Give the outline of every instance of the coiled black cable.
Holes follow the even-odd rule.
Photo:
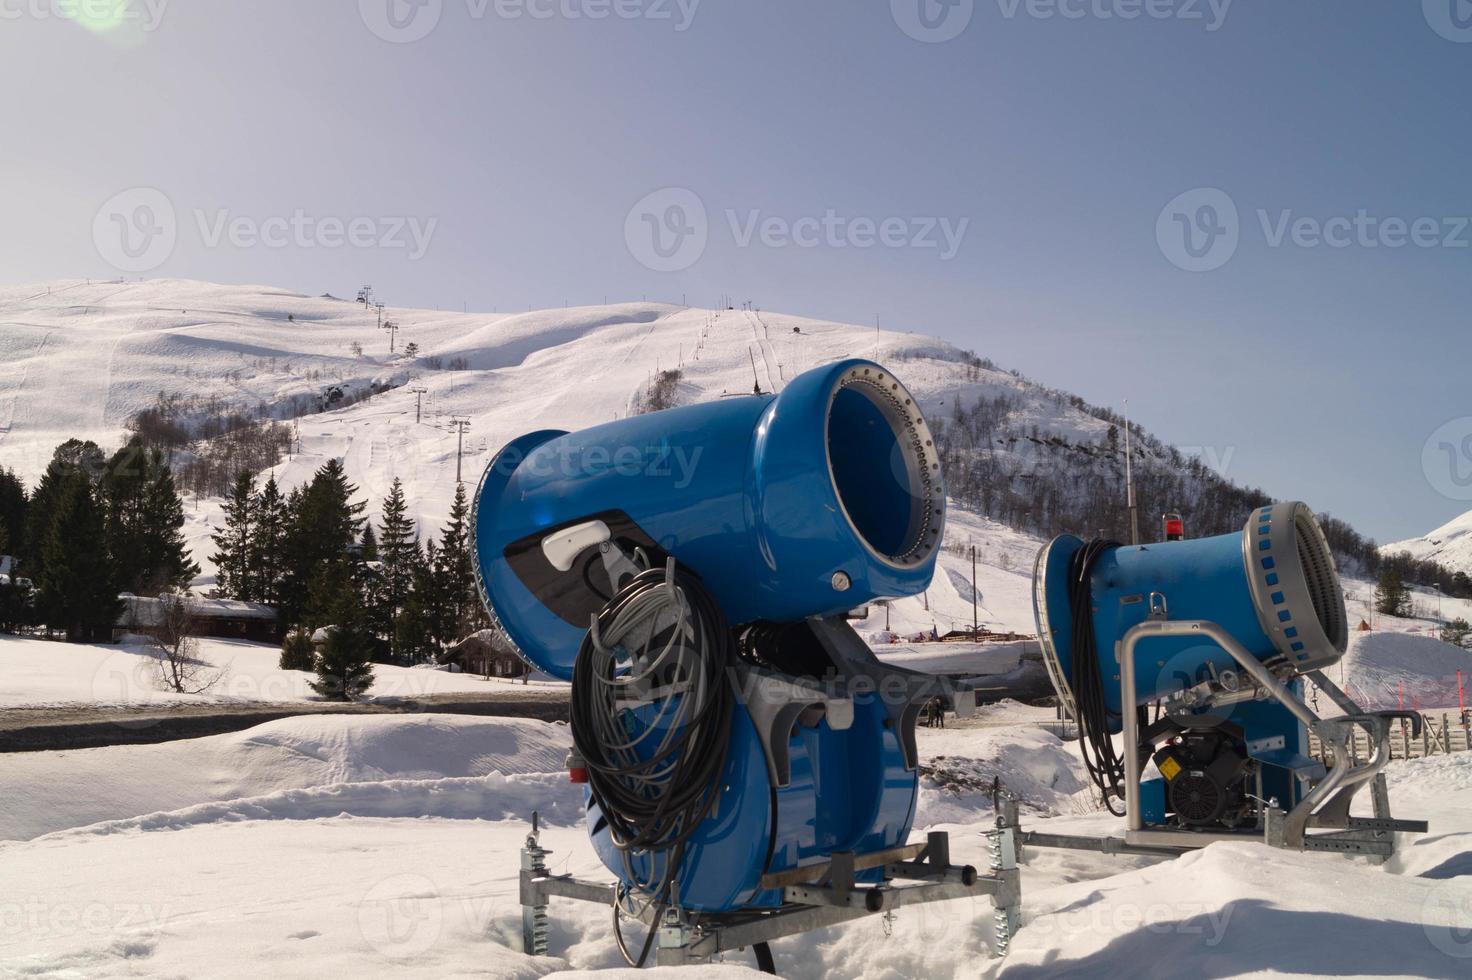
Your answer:
[[[671,885],[681,870],[688,842],[715,807],[728,757],[730,724],[737,697],[726,673],[736,661],[736,640],[720,607],[698,578],[672,562],[665,569],[650,569],[634,577],[596,615],[573,668],[570,715],[573,741],[587,769],[591,794],[606,821],[614,846],[624,853],[630,879],[657,904],[656,921],[670,900]],[[647,857],[647,875],[634,874],[632,857]],[[638,959],[625,955],[637,967],[648,957],[653,928]]]
[[[1094,629],[1091,587],[1092,572],[1101,557],[1120,546],[1115,542],[1095,538],[1074,554],[1069,566],[1068,591],[1072,630],[1072,675],[1070,679],[1078,717],[1080,751],[1091,780],[1101,793],[1106,808],[1116,816],[1124,816],[1124,810],[1116,810],[1113,800],[1124,798],[1124,761],[1116,752],[1110,731],[1111,713],[1107,706]]]

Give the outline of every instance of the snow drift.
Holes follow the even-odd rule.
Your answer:
[[[367,815],[484,817],[491,820],[531,812],[530,802],[567,802],[547,782],[521,778],[527,774],[554,774],[565,784],[564,760],[571,741],[566,726],[527,720],[448,715],[312,715],[274,721],[242,732],[160,744],[7,755],[0,769],[0,840],[28,839],[53,831],[212,804],[179,819],[156,816],[133,827],[164,826],[243,818],[296,819],[359,812]],[[346,785],[379,783],[379,788],[348,790]],[[447,779],[459,784],[439,786],[430,781]]]

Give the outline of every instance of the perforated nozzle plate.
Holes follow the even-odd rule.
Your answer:
[[[1337,662],[1347,647],[1348,627],[1343,595],[1330,548],[1311,510],[1303,502],[1285,502],[1254,510],[1243,531],[1243,553],[1245,570],[1260,623],[1277,648],[1300,671],[1318,669]]]

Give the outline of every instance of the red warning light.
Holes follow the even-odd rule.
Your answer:
[[[1171,513],[1163,516],[1164,536],[1166,541],[1179,541],[1184,539],[1184,523],[1182,517],[1178,514]]]

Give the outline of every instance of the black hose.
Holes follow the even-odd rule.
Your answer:
[[[624,853],[632,877],[656,904],[657,919],[637,960],[623,952],[631,964],[640,967],[648,956],[653,933],[683,864],[687,844],[714,808],[728,758],[730,725],[736,696],[726,673],[736,661],[736,640],[719,605],[694,574],[671,564],[670,569],[652,569],[636,576],[595,616],[595,627],[583,640],[572,677],[570,716],[574,744],[587,769],[591,794],[607,823],[613,845]],[[641,677],[650,688],[648,705],[655,711],[669,711],[669,735],[640,742],[632,732],[642,726],[627,724],[633,710],[620,697],[633,677]],[[637,881],[630,859],[636,854],[648,860],[650,878]]]
[[[1110,730],[1111,715],[1107,706],[1094,629],[1091,587],[1092,572],[1099,559],[1120,545],[1096,538],[1074,554],[1069,567],[1068,595],[1072,625],[1072,672],[1071,683],[1078,716],[1080,752],[1091,780],[1101,793],[1105,807],[1116,816],[1124,816],[1124,810],[1116,810],[1113,800],[1124,798],[1124,760],[1116,753]],[[1132,706],[1122,706],[1124,710],[1131,710]]]

